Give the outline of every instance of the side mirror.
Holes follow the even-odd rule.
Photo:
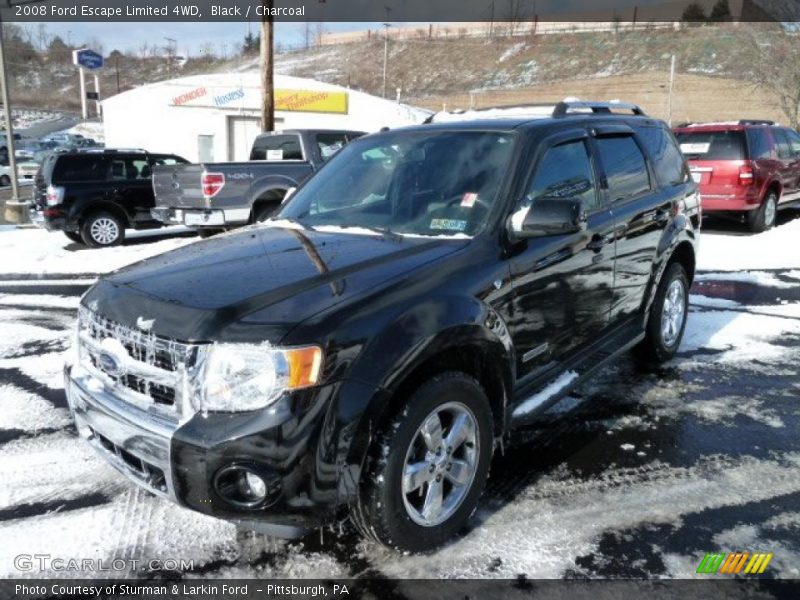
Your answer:
[[[579,232],[586,229],[588,221],[588,217],[580,199],[574,198],[540,198],[529,208],[520,225],[518,218],[512,218],[512,234],[518,239],[553,236]]]

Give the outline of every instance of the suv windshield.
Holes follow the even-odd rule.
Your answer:
[[[724,130],[722,131],[691,132],[681,131],[676,134],[682,153],[690,160],[740,160],[746,158],[745,151],[745,139],[742,131]]]
[[[398,133],[367,137],[346,147],[330,160],[330,166],[322,170],[289,201],[276,218],[292,219],[311,227],[324,226],[357,227],[420,235],[473,235],[481,229],[495,201],[511,158],[514,144],[514,134],[500,132],[435,130],[430,132]]]

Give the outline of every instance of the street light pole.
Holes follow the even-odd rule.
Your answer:
[[[5,59],[4,36],[2,17],[0,17],[0,83],[2,86],[2,97],[5,120],[6,143],[12,189],[11,203],[17,203],[19,199],[19,193],[14,146],[13,128],[7,72]]]

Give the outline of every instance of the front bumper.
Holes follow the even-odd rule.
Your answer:
[[[131,480],[149,491],[193,510],[283,537],[297,537],[330,520],[341,503],[339,469],[320,458],[327,454],[318,448],[325,411],[340,386],[333,384],[287,397],[267,409],[246,413],[193,415],[179,422],[151,414],[120,399],[98,379],[81,367],[69,367],[65,367],[65,387],[78,432],[106,461]],[[244,465],[258,472],[269,483],[270,495],[262,505],[246,508],[232,505],[219,494],[214,484],[216,475],[231,465]]]

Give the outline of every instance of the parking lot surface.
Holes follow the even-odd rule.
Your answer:
[[[24,576],[14,565],[14,557],[22,553],[67,558],[137,559],[140,566],[117,576],[152,577],[149,560],[178,559],[194,563],[182,573],[188,577],[531,577],[692,577],[706,552],[758,551],[775,553],[764,576],[800,578],[800,383],[797,366],[800,362],[800,214],[788,212],[774,231],[752,236],[730,223],[711,223],[702,236],[697,280],[692,290],[690,318],[680,355],[656,373],[642,373],[626,356],[554,408],[512,446],[496,454],[488,487],[469,532],[431,555],[400,555],[360,540],[345,523],[292,542],[238,534],[235,526],[181,509],[134,486],[108,466],[77,438],[66,407],[61,370],[80,295],[99,274],[197,239],[177,230],[158,237],[134,236],[122,247],[96,251],[83,249],[60,235],[31,229],[0,231],[0,398],[0,482],[0,577]]]

